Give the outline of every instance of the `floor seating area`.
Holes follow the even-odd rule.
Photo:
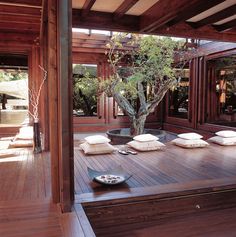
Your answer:
[[[19,132],[14,136],[10,137],[4,137],[0,138],[0,158],[8,157],[11,156],[18,155],[19,151],[24,148],[29,148],[33,147],[33,127],[31,126],[24,126],[19,128]]]

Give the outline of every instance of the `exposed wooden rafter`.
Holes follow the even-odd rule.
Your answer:
[[[7,4],[15,6],[28,6],[41,7],[42,3],[42,0],[1,0],[0,4]]]
[[[177,0],[173,1],[159,0],[158,2],[141,15],[140,24],[140,31],[143,32],[150,32],[164,25],[168,22],[176,17],[179,13],[182,10],[188,5],[189,1],[190,0],[185,0],[179,1]],[[197,0],[192,1],[197,3]]]
[[[116,10],[114,13],[114,20],[118,20],[123,16],[124,16],[125,13],[136,4],[139,0],[125,0]]]
[[[225,1],[223,0],[212,0],[210,1],[200,0],[195,3],[191,3],[192,1],[188,5],[188,6],[181,10],[177,16],[173,19],[168,22],[167,25],[170,26],[174,25],[180,22],[186,21],[188,19],[192,18],[192,17],[197,15]]]
[[[198,28],[202,27],[206,25],[212,24],[218,21],[225,19],[226,17],[230,17],[236,13],[236,4],[234,5],[229,7],[225,9],[207,17],[202,19],[202,20],[195,22],[189,22],[190,25],[194,28]]]
[[[82,11],[82,17],[86,17],[94,4],[96,1],[97,0],[86,0],[83,6]]]
[[[214,26],[217,31],[222,32],[226,31],[231,30],[231,29],[236,27],[236,19],[235,19],[233,20],[232,20],[223,24],[219,25],[216,25]]]
[[[105,30],[111,31],[109,30],[119,31],[123,31],[128,32],[126,31],[133,32],[138,32],[139,30],[139,17],[135,16],[125,15],[117,21],[113,21],[113,14],[111,13],[106,13],[94,11],[90,11],[86,17],[86,20],[81,19],[82,10],[74,9],[73,10],[73,16],[72,27],[75,28],[83,28]]]
[[[89,28],[103,30],[109,30],[125,32],[132,32],[137,33],[141,31],[139,21],[140,23],[140,17],[136,16],[126,15],[126,14],[118,21],[113,21],[113,13],[104,13],[100,12],[90,11],[87,17],[85,22],[80,18],[81,10],[73,9],[73,27],[82,28]],[[169,27],[164,26],[153,31],[152,34],[157,34],[170,36],[174,35],[178,37],[203,39],[214,40],[236,42],[236,34],[233,32],[227,32],[223,33],[217,32],[214,28],[206,26],[200,29],[195,29],[183,22],[176,25]]]

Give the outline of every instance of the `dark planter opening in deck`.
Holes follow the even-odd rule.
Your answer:
[[[119,129],[109,130],[107,133],[108,138],[110,139],[112,144],[117,145],[121,144],[125,144],[133,139],[133,136],[130,135],[130,129],[128,128],[122,128],[124,129]],[[150,134],[154,135],[158,137],[160,141],[164,141],[165,140],[166,132],[162,130],[158,129],[145,129],[144,133],[147,134],[149,133]]]

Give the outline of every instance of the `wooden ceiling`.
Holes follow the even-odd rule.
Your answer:
[[[4,48],[7,51],[11,50],[15,52],[16,51],[18,52],[23,51],[38,42],[39,38],[40,28],[41,22],[42,0],[0,0],[0,43],[1,51],[4,51]]]
[[[73,27],[117,31],[136,32],[148,34],[154,34],[176,36],[182,37],[236,42],[236,0],[162,0],[72,0],[73,6]],[[0,44],[1,50],[8,49],[15,51],[16,47],[20,52],[23,48],[37,43],[39,39],[42,17],[42,1],[47,5],[47,0],[4,0],[0,0]]]
[[[148,34],[156,34],[183,37],[204,39],[236,42],[236,0],[178,0],[79,0],[73,0],[73,27],[107,30],[120,31],[136,32]]]

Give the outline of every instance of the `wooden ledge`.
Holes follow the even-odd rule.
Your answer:
[[[103,205],[110,205],[118,203],[120,204],[123,203],[145,200],[172,198],[178,198],[191,195],[199,195],[208,193],[225,192],[229,191],[236,190],[236,175],[235,177],[219,179],[209,180],[201,180],[193,181],[188,183],[174,184],[169,184],[161,186],[157,186],[136,188],[124,189],[116,191],[106,192],[86,193],[75,195],[75,204],[81,204],[85,207],[93,207]]]

